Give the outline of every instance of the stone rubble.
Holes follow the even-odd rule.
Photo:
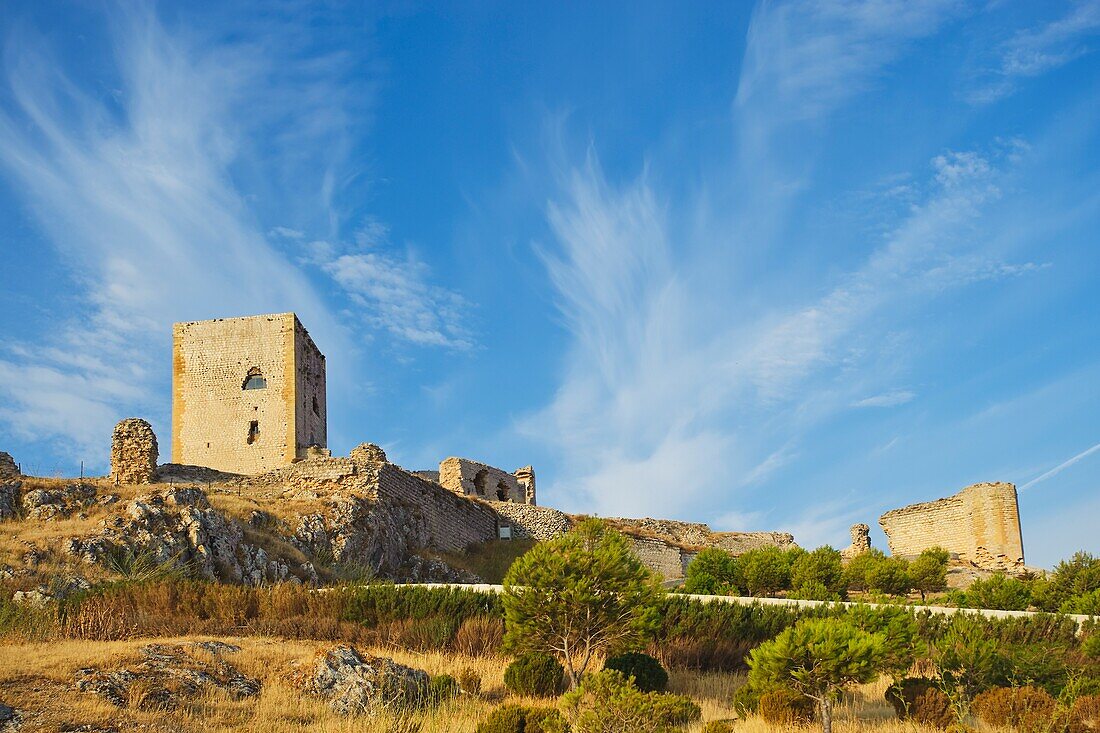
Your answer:
[[[245,676],[223,659],[221,655],[238,651],[238,647],[217,642],[200,642],[189,645],[150,644],[140,648],[139,653],[143,658],[138,664],[111,670],[88,668],[78,670],[74,677],[75,688],[81,692],[96,695],[119,707],[137,707],[141,709],[174,709],[182,702],[213,690],[221,690],[234,699],[241,699],[257,695],[261,687],[259,680]],[[212,659],[208,661],[195,656],[193,651],[207,652]]]
[[[350,646],[338,646],[319,656],[305,679],[299,681],[307,693],[326,699],[333,710],[343,715],[372,714],[384,709],[401,710],[416,708],[423,704],[429,689],[430,677],[426,672],[401,665],[388,658],[365,656]]]
[[[850,529],[851,543],[848,547],[841,550],[842,560],[847,561],[870,551],[871,547],[870,536],[869,538],[870,528],[868,524],[861,523],[851,525]]]

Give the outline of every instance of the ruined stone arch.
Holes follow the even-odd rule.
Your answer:
[[[485,497],[487,493],[487,484],[489,471],[486,469],[482,469],[477,472],[473,480],[476,496]]]

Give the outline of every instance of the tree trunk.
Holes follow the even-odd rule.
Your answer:
[[[826,694],[821,701],[820,710],[823,728],[823,733],[832,733],[832,699]]]

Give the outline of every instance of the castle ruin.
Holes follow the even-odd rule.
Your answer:
[[[172,462],[179,464],[197,465],[239,474],[256,474],[303,459],[310,448],[323,449],[327,446],[327,416],[325,359],[295,314],[278,314],[177,323],[173,327],[173,387]]]
[[[891,553],[900,556],[914,556],[931,547],[939,546],[956,555],[965,562],[991,569],[1024,565],[1024,556],[1016,487],[1009,483],[978,483],[965,488],[953,496],[926,503],[920,503],[889,511],[881,516],[879,523],[887,537]]]

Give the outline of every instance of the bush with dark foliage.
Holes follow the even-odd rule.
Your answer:
[[[630,652],[607,659],[603,669],[613,669],[622,672],[625,676],[633,678],[638,689],[644,692],[661,692],[666,689],[668,680],[668,673],[657,659],[647,654],[639,652]]]
[[[907,719],[922,724],[941,729],[946,729],[956,722],[957,718],[949,698],[936,684],[934,680],[923,678],[906,678],[888,688],[884,697],[892,706],[899,719]]]
[[[528,653],[518,657],[505,669],[504,682],[508,690],[517,695],[540,697],[554,697],[561,688],[564,670],[561,664],[552,656],[542,653]]]
[[[481,722],[476,729],[476,733],[543,733],[547,730],[560,730],[564,723],[559,712],[552,708],[530,707],[511,704],[505,704],[492,711],[487,719]]]

